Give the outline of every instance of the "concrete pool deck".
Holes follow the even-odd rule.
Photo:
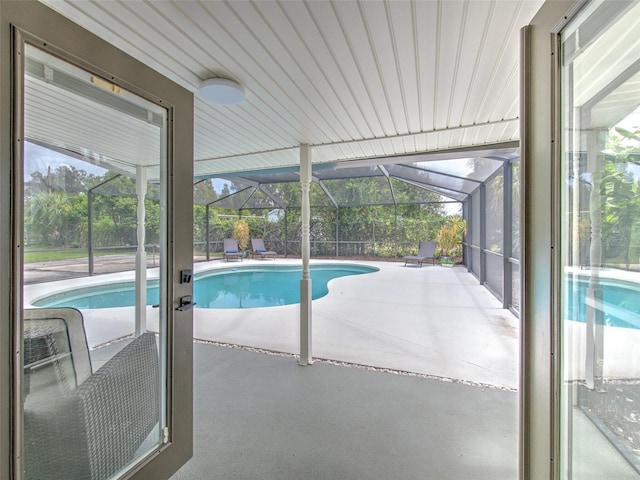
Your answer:
[[[336,278],[329,283],[329,295],[313,301],[313,355],[318,358],[411,372],[454,380],[512,389],[517,389],[519,346],[519,320],[507,310],[501,308],[501,303],[462,267],[451,268],[429,265],[421,267],[406,266],[401,262],[382,262],[339,260],[312,260],[311,264],[348,263],[373,266],[379,269],[376,273]],[[277,352],[295,354],[299,352],[299,304],[284,306],[248,309],[194,309],[194,339],[252,347]],[[83,311],[89,346],[93,348],[118,338],[133,334],[134,327],[131,307]],[[212,261],[193,265],[195,272],[213,269],[276,265],[301,265],[300,258],[235,262]],[[25,303],[46,293],[77,288],[79,279],[25,286]],[[95,284],[132,280],[132,271],[84,278],[80,281],[83,287]],[[157,310],[148,307],[148,329],[157,331]],[[151,269],[149,279],[155,275]]]
[[[435,265],[405,267],[402,262],[339,260],[312,260],[311,264],[346,263],[373,266],[380,269],[376,273],[336,278],[329,283],[329,295],[313,302],[313,357],[416,373],[512,389],[517,388],[519,348],[519,320],[513,315],[463,267],[448,268]],[[290,354],[298,354],[299,309],[297,305],[235,310],[194,308],[194,337],[201,340],[251,347]],[[637,378],[640,374],[640,330],[606,325],[603,346],[604,357],[603,372],[606,378]],[[83,310],[89,347],[93,349],[116,339],[132,335],[134,330],[133,307]],[[40,296],[106,283],[134,281],[132,271],[25,285],[25,306]],[[585,330],[584,323],[568,321],[565,325],[565,350],[571,369],[564,373],[569,378],[584,378]],[[235,262],[216,261],[195,263],[195,271],[280,265],[301,266],[300,258]],[[640,273],[614,270],[602,270],[597,273],[603,278],[640,284]],[[157,330],[157,309],[147,307],[148,329]],[[566,272],[589,276],[590,270],[567,270]],[[148,279],[157,277],[157,269],[148,269]]]
[[[337,278],[329,282],[329,295],[313,301],[313,357],[423,374],[513,389],[517,388],[519,345],[518,335],[519,321],[510,311],[501,308],[501,303],[462,267],[449,268],[439,266],[405,267],[403,263],[317,260],[310,263],[350,263],[377,267],[379,272]],[[294,354],[299,353],[299,304],[255,309],[227,310],[194,309],[194,338]],[[300,260],[256,261],[238,263],[238,267],[253,265],[300,264]],[[217,268],[230,266],[219,262]],[[196,271],[210,266],[198,265]]]

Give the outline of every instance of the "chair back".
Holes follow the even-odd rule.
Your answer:
[[[264,240],[261,238],[251,238],[252,248],[254,252],[258,252],[262,251],[262,252],[266,251]]]
[[[227,253],[238,253],[239,251],[237,240],[234,238],[225,238],[223,243],[224,247],[224,252]]]
[[[421,242],[420,244],[418,256],[421,257],[431,258],[435,255],[435,251],[437,246],[437,243],[432,241],[427,241],[429,242]]]
[[[155,334],[146,332],[132,341],[93,374],[92,371],[81,312],[68,308],[45,308],[25,311],[24,380],[24,439],[25,479],[66,480],[76,478],[103,480],[110,478],[135,458],[136,453],[147,439],[154,428],[158,428],[160,416],[160,366]]]
[[[24,359],[25,385],[28,389],[31,378],[55,375],[59,382],[66,383],[65,388],[72,389],[83,383],[92,374],[92,370],[82,314],[79,310],[72,308],[36,308],[24,310]],[[52,359],[57,359],[57,364],[52,363]]]

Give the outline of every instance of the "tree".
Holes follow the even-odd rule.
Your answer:
[[[436,239],[440,253],[445,257],[451,258],[462,255],[462,241],[466,231],[466,222],[461,216],[453,216],[448,218],[445,224],[441,226]]]
[[[605,158],[605,164],[602,171],[591,175],[600,175],[600,192],[602,215],[602,234],[605,257],[610,261],[616,261],[614,257],[619,257],[621,262],[628,268],[631,262],[631,252],[632,238],[640,233],[640,130],[630,131],[618,127],[610,131],[607,147],[604,152]]]
[[[210,179],[205,180],[194,183],[193,187],[193,191],[194,205],[206,205],[216,200],[218,196],[212,183]]]
[[[55,192],[47,193],[43,192],[25,200],[25,228],[30,241],[38,245],[60,247],[79,246],[85,237],[86,227],[86,196],[61,192]]]

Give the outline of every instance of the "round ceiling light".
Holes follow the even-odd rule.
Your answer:
[[[223,78],[214,78],[205,80],[201,83],[199,92],[201,97],[208,102],[221,105],[230,105],[237,104],[243,101],[245,97],[245,93],[243,87],[235,81]]]

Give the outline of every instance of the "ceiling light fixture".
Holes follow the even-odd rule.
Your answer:
[[[209,103],[223,105],[232,105],[237,104],[243,101],[245,97],[244,88],[238,83],[232,80],[223,78],[213,78],[202,81],[199,91],[201,97]]]

